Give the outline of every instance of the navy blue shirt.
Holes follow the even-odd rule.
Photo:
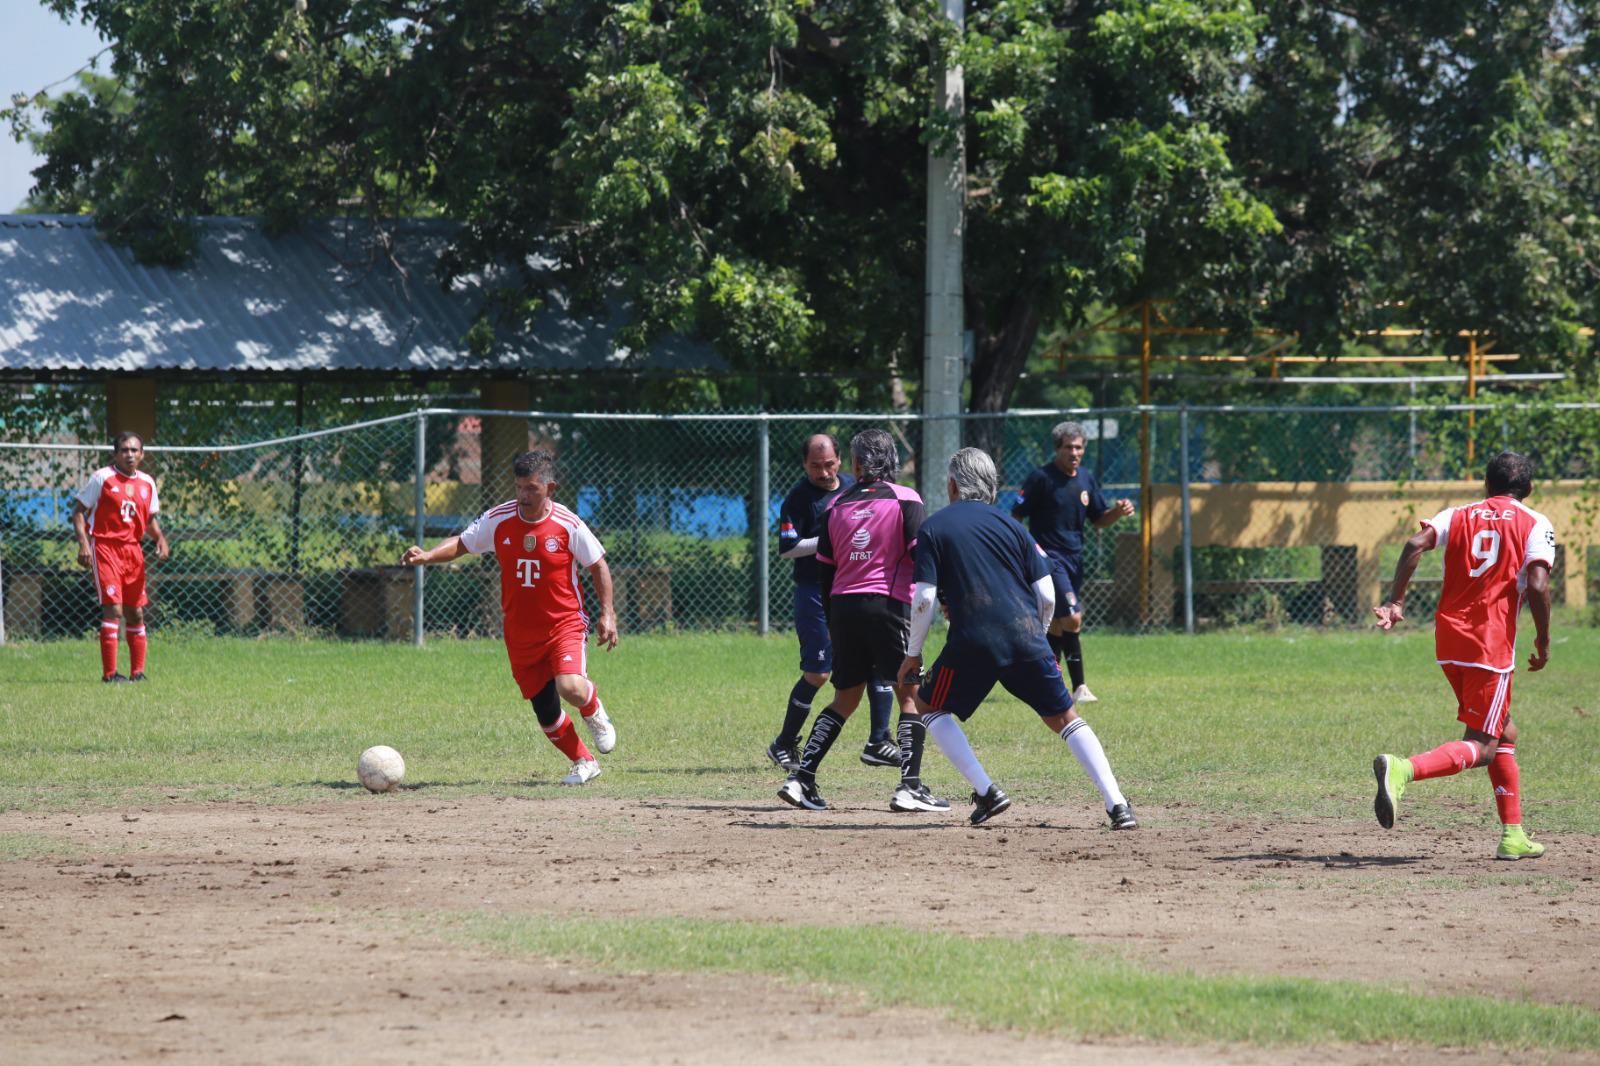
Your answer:
[[[804,477],[792,488],[782,504],[779,520],[779,553],[790,551],[801,540],[817,537],[822,529],[824,512],[839,494],[854,485],[854,477],[842,472],[839,476],[839,487],[831,490],[820,488]],[[793,558],[794,579],[797,584],[820,584],[819,565],[814,555]]]
[[[1109,509],[1097,479],[1080,465],[1076,475],[1068,476],[1052,462],[1031,472],[1021,486],[1021,499],[1012,509],[1012,516],[1027,521],[1029,530],[1040,547],[1051,553],[1075,558],[1082,553],[1084,529]]]
[[[924,519],[918,533],[913,580],[938,586],[949,612],[950,631],[942,655],[979,661],[998,667],[1051,656],[1032,585],[1049,574],[1049,564],[1031,536],[1020,523],[987,504],[969,500],[955,502]]]

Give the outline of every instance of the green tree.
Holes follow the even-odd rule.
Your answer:
[[[839,399],[887,404],[890,372],[918,365],[922,331],[923,200],[927,146],[962,133],[968,153],[967,319],[977,338],[970,406],[1003,410],[1042,328],[1080,324],[1089,307],[1166,295],[1213,320],[1289,325],[1313,339],[1338,337],[1399,299],[1416,325],[1470,324],[1571,359],[1588,346],[1577,326],[1593,317],[1594,178],[1592,1],[1511,0],[1482,12],[1453,0],[1252,6],[1242,0],[969,0],[966,33],[957,36],[931,0],[289,0],[43,0],[63,16],[89,19],[111,43],[112,83],[50,109],[8,108],[14,131],[38,135],[48,158],[35,193],[41,205],[95,212],[103,231],[153,260],[179,261],[191,251],[190,215],[258,213],[280,229],[313,214],[442,215],[463,224],[438,279],[543,255],[560,262],[563,285],[581,310],[624,296],[634,307],[631,347],[675,328],[701,335],[739,368],[867,370],[832,386]],[[523,325],[544,294],[515,270],[471,339],[482,346]],[[959,132],[930,108],[935,56],[965,68],[968,112]]]

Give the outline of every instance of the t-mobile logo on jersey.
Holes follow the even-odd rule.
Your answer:
[[[532,558],[518,558],[516,562],[516,573],[523,587],[534,587],[540,576],[540,560]]]

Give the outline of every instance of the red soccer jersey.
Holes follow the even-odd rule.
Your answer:
[[[521,519],[514,499],[483,513],[459,536],[465,548],[476,554],[494,554],[499,564],[505,643],[514,650],[536,649],[557,635],[586,632],[589,620],[583,610],[578,569],[593,566],[605,551],[586,524],[567,508],[554,503],[548,516],[535,523]]]
[[[1435,544],[1444,549],[1444,579],[1438,608],[1435,615],[1437,661],[1451,663],[1505,673],[1514,670],[1516,626],[1529,566],[1537,562],[1554,564],[1555,535],[1550,521],[1507,494],[1444,510],[1424,523],[1436,530]]]
[[[76,494],[76,498],[89,512],[89,532],[96,540],[137,544],[141,542],[150,517],[160,513],[156,484],[148,474],[138,470],[131,476],[123,474],[112,465],[96,470],[86,485]]]

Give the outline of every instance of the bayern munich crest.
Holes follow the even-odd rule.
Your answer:
[[[552,536],[546,538],[544,545],[547,552],[553,553],[559,551],[560,544],[557,538]]]
[[[523,546],[525,551],[531,552],[535,550],[537,545],[537,537],[532,534],[525,534],[523,538]]]

